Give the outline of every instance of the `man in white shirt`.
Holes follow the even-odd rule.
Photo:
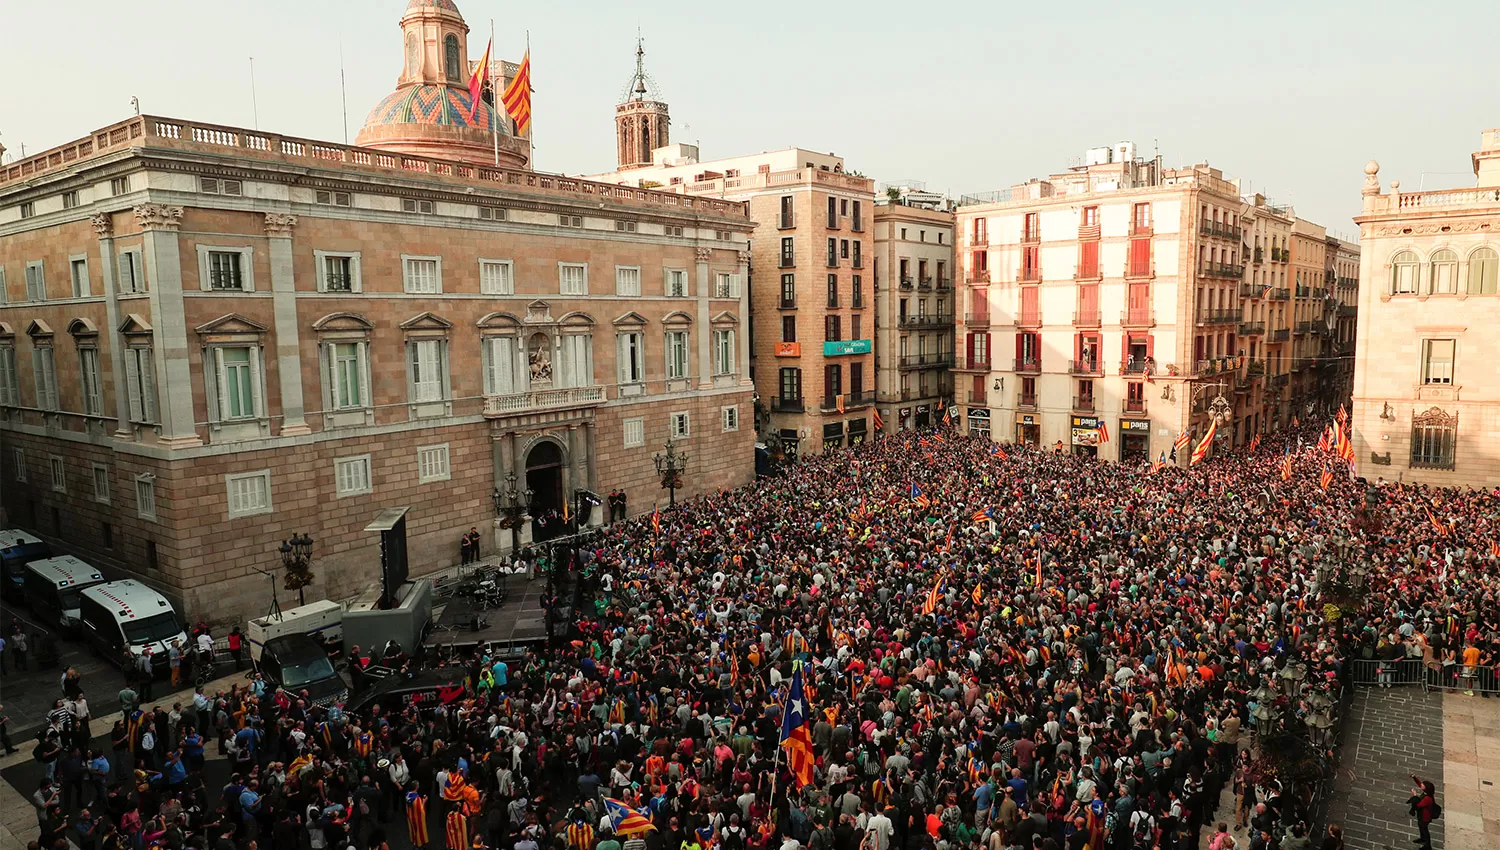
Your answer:
[[[875,850],[890,850],[891,840],[894,834],[893,824],[886,812],[882,811],[870,817],[867,826],[867,831],[875,836]]]

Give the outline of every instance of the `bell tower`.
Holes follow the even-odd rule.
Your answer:
[[[652,78],[645,72],[643,40],[638,37],[635,71],[616,109],[618,168],[624,170],[652,165],[652,150],[670,145],[670,121],[668,105],[660,99],[659,89]]]

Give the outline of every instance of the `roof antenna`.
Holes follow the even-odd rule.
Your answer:
[[[635,100],[643,100],[647,90],[643,61],[644,54],[643,37],[638,25],[637,51],[636,56],[636,80],[633,92]]]

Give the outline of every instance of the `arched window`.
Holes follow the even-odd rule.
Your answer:
[[[451,81],[460,79],[462,75],[460,64],[459,41],[455,35],[450,34],[445,39],[445,55],[446,77]]]
[[[1434,252],[1430,258],[1428,294],[1456,294],[1458,290],[1457,286],[1458,272],[1458,256],[1454,251],[1447,249],[1441,249]]]
[[[1497,272],[1500,272],[1500,258],[1495,250],[1487,247],[1483,247],[1474,251],[1469,257],[1468,276],[1468,295],[1497,295]]]
[[[1391,260],[1391,286],[1390,290],[1392,294],[1416,294],[1417,290],[1419,263],[1415,252],[1403,250],[1394,255]]]

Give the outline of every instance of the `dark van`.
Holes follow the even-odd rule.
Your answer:
[[[48,558],[52,555],[49,544],[39,538],[19,529],[0,529],[0,572],[3,576],[7,590],[15,592],[14,598],[20,598],[25,580],[25,566],[34,561]]]
[[[274,638],[264,643],[257,667],[266,680],[293,694],[307,692],[314,705],[327,705],[344,702],[348,697],[348,687],[331,662],[324,646],[305,634],[297,633]]]
[[[444,705],[452,705],[464,700],[466,676],[463,668],[439,668],[420,671],[409,675],[396,671],[382,678],[371,677],[372,683],[355,695],[345,708],[350,714],[358,714],[376,704],[385,712],[399,712],[413,706],[425,711]]]

